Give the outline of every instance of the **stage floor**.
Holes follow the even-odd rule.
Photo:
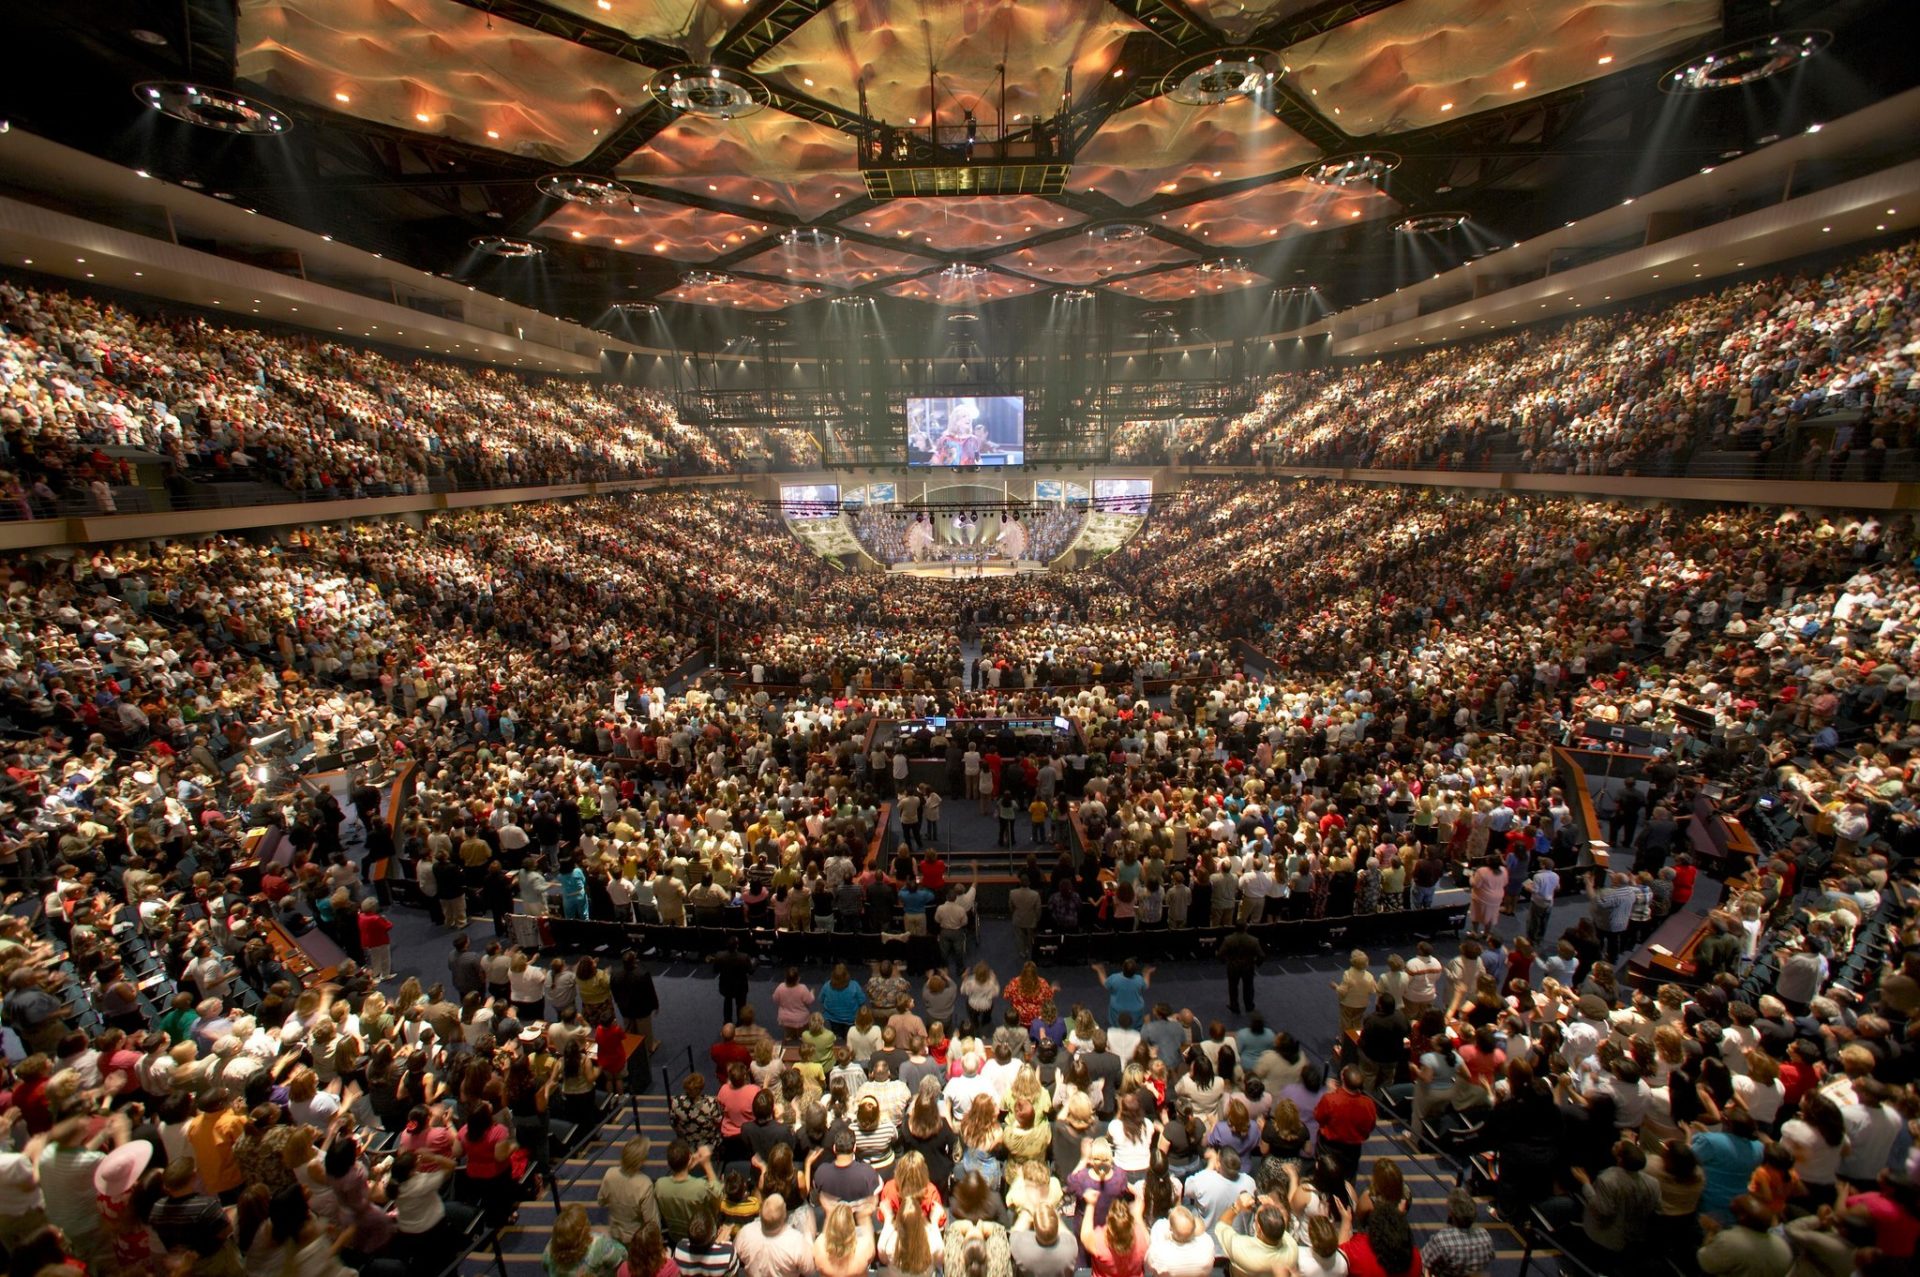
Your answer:
[[[1046,571],[1046,565],[1032,560],[1008,561],[1000,560],[981,563],[910,562],[889,565],[888,573],[932,579],[962,580],[1018,575]]]

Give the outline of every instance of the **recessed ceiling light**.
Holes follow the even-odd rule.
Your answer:
[[[1454,103],[1450,102],[1446,102],[1441,105],[1439,109],[1443,112],[1449,112],[1454,109]]]
[[[423,112],[419,112],[414,115],[417,121],[424,124],[430,122],[431,116],[427,113]]]
[[[492,129],[488,129],[486,132],[487,137],[491,139],[498,140],[500,136],[499,131]]]
[[[346,92],[342,91],[338,91],[333,95],[336,101],[342,103],[349,103],[352,97]]]
[[[1602,55],[1597,61],[1600,66],[1610,65],[1615,60],[1612,54]]]
[[[1528,81],[1523,79],[1513,82],[1512,88],[1516,91],[1523,90],[1527,87]]]

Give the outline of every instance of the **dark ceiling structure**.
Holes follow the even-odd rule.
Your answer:
[[[17,8],[8,24],[16,66],[43,70],[0,82],[0,114],[56,140],[569,319],[603,324],[614,307],[653,304],[689,328],[740,334],[772,310],[796,320],[847,296],[870,297],[884,312],[981,307],[1016,331],[1063,297],[1092,296],[1121,316],[1174,309],[1183,325],[1231,325],[1311,285],[1316,306],[1356,304],[1920,83],[1898,3],[1873,0],[937,0],[73,0]],[[872,199],[858,169],[863,148],[898,135],[935,149],[958,132],[1019,140],[1046,128],[1065,140],[1072,166],[1059,193]],[[1666,72],[1729,42],[1791,29],[1831,33],[1824,51],[1784,75],[1703,93],[1663,92]],[[151,109],[129,89],[159,79],[255,93],[291,120],[283,134],[250,138],[181,123]],[[543,253],[505,258],[470,247],[484,236],[538,244]],[[676,95],[676,71],[699,91]]]

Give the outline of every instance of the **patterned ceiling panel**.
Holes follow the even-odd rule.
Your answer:
[[[696,43],[704,45],[715,41],[741,16],[745,8],[741,0],[546,0],[552,7],[636,37],[656,39],[671,43]]]
[[[1308,141],[1249,98],[1218,106],[1191,107],[1162,96],[1113,115],[1079,153],[1067,185],[1070,191],[1100,193],[1128,206],[1159,195],[1193,193],[1215,182],[1258,177],[1317,159],[1320,152]]]
[[[825,293],[821,288],[737,278],[725,283],[711,284],[683,283],[660,295],[661,300],[747,311],[774,311],[822,297]]]
[[[1116,276],[1130,274],[1149,266],[1192,262],[1195,255],[1177,246],[1152,237],[1108,244],[1088,233],[1016,250],[993,260],[995,265],[1040,279],[1050,284],[1080,286]]]
[[[932,260],[910,254],[844,240],[838,243],[818,246],[781,244],[738,264],[740,270],[816,284],[826,284],[841,288],[851,288],[922,270],[935,264]]]
[[[1137,279],[1114,282],[1105,287],[1137,299],[1157,301],[1177,301],[1211,293],[1227,293],[1250,287],[1272,283],[1266,277],[1246,268],[1206,271],[1197,265],[1173,269]]]
[[[648,69],[446,0],[239,0],[237,77],[287,99],[296,99],[379,124],[565,164],[590,153],[620,121],[620,112],[642,100],[652,74]]]
[[[904,280],[883,290],[892,295],[949,306],[979,304],[1029,294],[1044,286],[1035,281],[994,272],[985,272],[970,279],[960,280],[941,273]]]
[[[1567,89],[1651,59],[1666,57],[1721,27],[1722,0],[1529,0],[1406,0],[1282,51],[1291,83],[1309,103],[1343,131],[1356,136],[1401,133]]]
[[[1010,128],[1058,111],[1070,65],[1077,95],[1114,69],[1122,40],[1142,27],[1099,0],[843,0],[819,13],[750,67],[755,73],[853,112],[859,108],[859,85],[865,83],[869,117],[892,123],[928,123],[930,84],[940,123],[959,126],[968,108],[985,127],[1000,118],[1000,65],[1006,66],[1006,109]]]
[[[1223,247],[1241,247],[1277,242],[1291,236],[1400,212],[1400,204],[1384,194],[1338,193],[1302,179],[1291,179],[1172,210],[1155,219],[1156,223]]]
[[[1271,23],[1292,17],[1322,4],[1325,0],[1189,0],[1188,7],[1211,24],[1235,39],[1242,39]]]
[[[715,198],[742,207],[782,209],[808,221],[817,218],[865,191],[855,167],[855,139],[842,131],[769,109],[733,122],[683,115],[623,162],[618,171],[623,178]]]
[[[996,244],[1012,244],[1059,227],[1077,225],[1085,220],[1084,215],[1035,196],[997,198],[892,200],[842,220],[842,226],[885,237],[929,251],[963,251],[990,248]]]
[[[769,234],[767,225],[724,213],[691,208],[637,195],[633,203],[638,212],[608,210],[565,203],[537,228],[535,233],[557,240],[588,243],[641,255],[667,257],[674,261],[703,262],[734,251]]]

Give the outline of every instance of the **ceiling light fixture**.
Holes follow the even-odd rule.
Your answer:
[[[543,195],[569,202],[591,206],[629,203],[633,197],[632,189],[615,179],[589,174],[560,172],[543,176],[534,183]]]
[[[470,248],[481,254],[511,259],[526,259],[542,255],[545,251],[543,246],[533,241],[502,236],[478,236],[469,241]]]
[[[721,66],[687,64],[662,70],[651,81],[650,90],[659,101],[677,113],[711,119],[732,120],[756,113],[767,106],[771,95],[759,80],[746,72]]]
[[[1464,224],[1468,219],[1468,213],[1456,211],[1444,211],[1405,217],[1392,225],[1396,232],[1411,234],[1435,234],[1453,230]]]
[[[1727,45],[1675,67],[1660,78],[1660,90],[1670,93],[1699,92],[1748,84],[1786,72],[1830,45],[1832,33],[1822,30],[1797,30],[1764,35]]]
[[[734,277],[723,271],[704,269],[697,269],[686,272],[682,277],[682,283],[689,286],[699,288],[703,287],[708,288],[728,286],[735,282]]]
[[[169,117],[200,127],[236,135],[262,137],[282,135],[291,128],[291,119],[281,111],[256,99],[225,90],[197,86],[183,81],[143,81],[132,87],[136,98]]]
[[[1208,54],[1177,68],[1162,80],[1162,91],[1175,102],[1189,106],[1208,106],[1219,105],[1258,93],[1268,81],[1267,68],[1260,59],[1271,57],[1262,50],[1237,49]]]
[[[1364,186],[1379,186],[1402,161],[1397,154],[1382,151],[1336,155],[1310,167],[1301,176],[1312,184],[1342,189]]]
[[[1078,301],[1093,300],[1096,295],[1091,289],[1083,288],[1062,289],[1056,296],[1062,300],[1069,301]]]
[[[797,227],[787,231],[780,236],[780,242],[790,248],[823,248],[839,244],[843,241],[841,236],[814,227]]]

